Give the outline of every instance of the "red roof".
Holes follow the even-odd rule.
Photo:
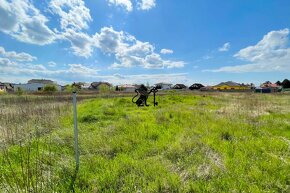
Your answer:
[[[276,84],[263,84],[262,83],[261,88],[278,88],[281,87]]]

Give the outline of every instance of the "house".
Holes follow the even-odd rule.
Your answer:
[[[91,90],[101,91],[102,90],[111,90],[109,89],[113,86],[109,83],[107,82],[95,82],[91,83],[91,84],[88,89]]]
[[[135,92],[135,90],[137,87],[133,85],[127,84],[123,84],[125,85],[120,85],[116,87],[116,91],[133,92]]]
[[[183,84],[177,84],[173,86],[173,89],[186,89],[187,87]]]
[[[205,86],[199,83],[196,83],[192,85],[188,88],[191,90],[199,90],[204,87],[205,87]]]
[[[270,92],[279,92],[282,88],[282,87],[275,83],[271,83],[270,81],[266,81],[266,82],[260,85],[260,87],[263,91],[263,89],[266,90],[270,90]]]
[[[48,85],[52,85],[50,84],[39,83],[35,82],[35,83],[19,84],[15,84],[14,87],[14,91],[18,91],[20,89],[27,92],[31,92],[42,91],[45,86]],[[62,89],[62,87],[60,85],[54,84],[56,86],[57,90],[57,91],[61,91]]]
[[[224,90],[222,91],[231,90],[248,90],[252,89],[248,86],[250,85],[240,84],[232,81],[228,81],[226,82],[222,82],[219,84],[212,87],[213,90]]]
[[[45,84],[45,85],[50,84],[57,84],[57,83],[51,80],[41,79],[32,79],[28,81],[28,84],[36,83]]]
[[[81,86],[81,89],[86,90],[88,90],[90,88],[91,84],[87,83],[83,83]]]
[[[6,85],[4,83],[0,83],[0,93],[2,93],[6,92]]]
[[[162,83],[158,83],[153,86],[157,87],[157,89],[163,90],[167,90],[171,89],[172,85],[173,84],[168,83],[164,83],[160,82]]]
[[[265,88],[257,87],[259,88],[255,88],[255,92],[258,93],[271,93],[272,92],[270,88]]]
[[[213,88],[210,86],[207,86],[200,88],[200,91],[213,91]]]

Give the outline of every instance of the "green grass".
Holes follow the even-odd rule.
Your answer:
[[[220,94],[210,93],[205,95],[180,94],[170,93],[165,96],[158,97],[159,107],[138,108],[131,102],[131,98],[124,97],[118,98],[100,98],[83,101],[78,106],[79,137],[80,149],[80,168],[74,181],[73,119],[72,114],[68,113],[60,118],[58,127],[52,130],[49,135],[41,136],[36,139],[32,137],[30,141],[10,146],[2,153],[0,171],[0,179],[6,190],[27,191],[28,183],[43,181],[48,182],[42,186],[29,185],[32,192],[48,191],[63,192],[73,191],[78,192],[290,192],[290,100],[288,95],[232,94]],[[17,181],[13,182],[11,176],[17,176]],[[29,167],[26,173],[21,171]],[[30,160],[30,165],[24,160]]]

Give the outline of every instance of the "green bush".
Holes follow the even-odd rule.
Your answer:
[[[45,85],[45,87],[43,89],[44,92],[48,93],[52,93],[57,91],[57,89],[56,85],[51,84],[49,85]]]
[[[16,95],[17,94],[19,96],[23,95],[24,93],[23,89],[19,87],[17,87]]]
[[[111,89],[109,86],[105,85],[100,85],[98,88],[99,92],[102,93],[108,93]]]

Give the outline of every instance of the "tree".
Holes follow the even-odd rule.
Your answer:
[[[278,81],[275,83],[279,86],[282,86],[282,83],[279,81]]]
[[[57,91],[57,89],[56,85],[50,84],[46,85],[45,85],[43,89],[44,92],[48,93],[52,93]]]
[[[110,86],[109,86],[105,84],[101,84],[100,86],[99,84],[98,91],[101,93],[106,93],[110,91]]]
[[[285,79],[282,83],[282,87],[285,89],[286,88],[290,88],[290,81],[287,79]]]

